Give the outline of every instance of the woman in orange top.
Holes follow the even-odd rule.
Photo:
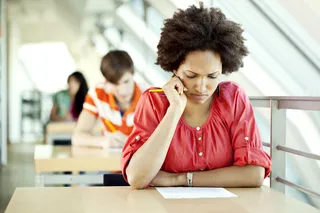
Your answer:
[[[143,188],[149,185],[158,186],[203,186],[226,187],[257,187],[261,186],[265,177],[270,173],[271,165],[270,157],[263,151],[261,139],[256,123],[252,107],[246,94],[237,84],[230,82],[220,82],[219,77],[223,74],[231,73],[238,70],[242,65],[243,57],[247,55],[248,51],[244,44],[243,31],[239,25],[227,19],[219,9],[211,8],[204,8],[202,3],[199,8],[192,6],[185,10],[178,10],[171,19],[166,19],[158,47],[158,55],[157,62],[163,69],[174,73],[174,77],[163,87],[163,93],[144,92],[137,106],[134,119],[134,128],[123,149],[122,164],[123,177],[135,188]]]

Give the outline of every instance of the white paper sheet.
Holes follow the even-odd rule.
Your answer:
[[[170,199],[193,198],[224,198],[237,197],[236,195],[230,192],[223,188],[202,187],[156,187],[156,188],[161,195],[166,199]]]

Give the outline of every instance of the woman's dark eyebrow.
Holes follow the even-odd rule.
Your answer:
[[[196,73],[190,70],[183,70],[185,71],[192,72],[194,74],[198,75],[198,73]],[[214,71],[216,72],[210,73],[207,75],[212,75],[218,72],[219,71]]]

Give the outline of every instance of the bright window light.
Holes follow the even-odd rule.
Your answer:
[[[185,9],[192,5],[196,5],[198,6],[199,4],[197,0],[171,0],[171,1],[176,7],[181,9]]]
[[[157,51],[156,47],[159,39],[158,38],[152,31],[148,29],[145,23],[145,22],[138,18],[138,17],[130,7],[130,6],[124,4],[118,8],[116,12],[117,16],[138,36],[146,43],[151,50],[155,52]]]
[[[282,96],[287,95],[279,85],[267,74],[265,70],[261,69],[261,67],[253,60],[249,57],[245,57],[247,58],[244,58],[244,63],[245,65],[243,69],[244,69],[243,74],[248,80],[263,92],[263,94],[270,96]]]
[[[160,37],[161,31],[161,27],[163,27],[163,23],[164,19],[163,18],[160,14],[155,8],[151,7],[150,6],[147,10],[147,23],[149,28],[156,34],[159,39]]]
[[[114,46],[117,47],[120,45],[121,41],[121,36],[119,30],[116,28],[108,28],[103,32],[105,33],[103,33],[106,38],[112,43],[113,43]]]
[[[105,39],[102,35],[99,34],[99,35],[92,36],[94,37],[92,38],[95,45],[96,50],[100,56],[104,56],[109,50],[109,47]]]
[[[75,71],[75,65],[74,61],[69,52],[67,47],[64,43],[60,42],[53,42],[51,43],[46,43],[26,44],[21,46],[19,50],[19,56],[36,87],[41,91],[50,93],[52,92],[56,92],[57,90],[66,88],[68,75]]]

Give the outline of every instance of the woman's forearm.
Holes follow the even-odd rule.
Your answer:
[[[67,120],[66,118],[59,115],[58,112],[58,108],[57,104],[54,103],[51,110],[50,115],[50,120],[53,121],[57,122],[58,121],[63,121]]]
[[[132,157],[126,169],[126,174],[130,185],[136,188],[143,188],[147,186],[158,173],[164,161],[173,136],[182,113],[177,112],[174,107],[169,107],[165,115],[155,130],[149,138],[135,153]]]
[[[254,165],[248,165],[242,167],[238,166],[234,166],[226,167],[208,171],[193,172],[193,186],[203,186],[210,187],[208,186],[217,187],[260,187],[263,183],[265,173],[265,169],[262,167]],[[177,186],[182,185],[187,187],[187,182],[186,173],[180,173],[179,177],[175,178],[179,181],[176,181]]]
[[[91,134],[94,130],[95,125],[96,126],[97,117],[93,115],[93,114],[86,110],[82,110],[73,133],[72,138],[72,144],[78,146],[84,146],[103,147],[103,143],[107,143],[107,138],[104,136],[95,136]]]

